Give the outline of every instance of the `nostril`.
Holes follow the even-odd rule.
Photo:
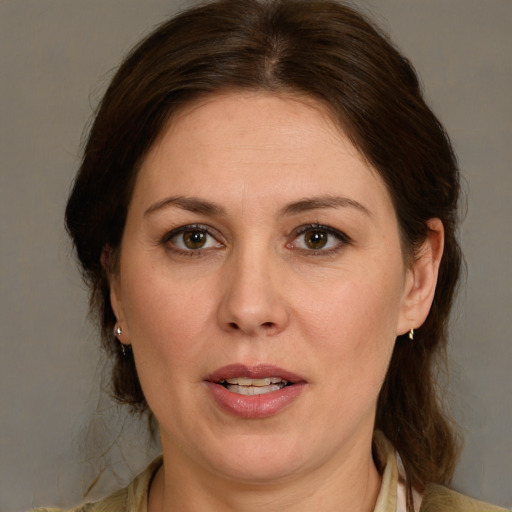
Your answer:
[[[262,328],[263,327],[268,329],[269,328],[272,328],[276,325],[272,322],[266,322],[262,324]]]
[[[231,327],[236,330],[240,329],[239,328],[239,326],[234,322],[230,322],[229,326],[230,324],[230,328]]]

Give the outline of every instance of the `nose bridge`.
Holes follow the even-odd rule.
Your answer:
[[[283,330],[288,322],[288,309],[283,297],[279,279],[280,271],[279,259],[270,246],[253,239],[233,250],[227,261],[224,274],[225,284],[223,296],[219,308],[219,320],[223,327],[232,330],[239,330],[249,335],[274,334]]]

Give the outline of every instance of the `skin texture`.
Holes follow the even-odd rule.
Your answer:
[[[373,510],[381,480],[371,458],[371,443],[377,399],[397,336],[421,325],[432,302],[443,239],[442,224],[434,218],[429,222],[432,231],[415,261],[406,265],[395,214],[386,186],[321,106],[306,98],[256,93],[230,93],[208,97],[187,107],[174,117],[144,161],[135,186],[122,241],[119,267],[110,280],[113,309],[123,332],[119,340],[132,345],[139,376],[150,407],[159,422],[165,463],[152,485],[149,510],[251,511],[256,510]],[[275,415],[257,419],[238,418],[217,406],[204,379],[218,368],[232,363],[276,365],[301,376],[307,383],[298,397]],[[172,230],[189,225],[206,240],[201,250],[187,248],[183,234]],[[316,250],[307,244],[321,235],[326,245]],[[175,202],[176,198],[199,199],[201,203]],[[303,228],[313,224],[329,228]],[[330,229],[343,233],[340,240]]]

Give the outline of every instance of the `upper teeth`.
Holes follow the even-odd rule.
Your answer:
[[[272,384],[277,384],[282,382],[286,385],[287,381],[281,378],[277,377],[271,377],[256,379],[247,378],[243,377],[235,377],[237,378],[224,379],[229,384],[239,385],[244,386],[255,386],[259,387],[268,386]]]

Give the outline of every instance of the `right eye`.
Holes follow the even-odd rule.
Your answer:
[[[206,226],[184,226],[171,231],[171,232],[166,235],[163,241],[167,245],[173,246],[180,251],[187,252],[197,252],[203,250],[222,247],[223,245],[215,239]]]

